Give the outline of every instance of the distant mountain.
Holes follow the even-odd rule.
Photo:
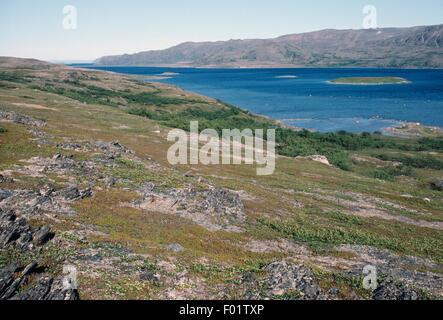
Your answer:
[[[368,67],[443,68],[443,25],[406,28],[389,28],[365,30],[325,30],[300,34],[293,34],[271,39],[234,40],[214,42],[189,42],[178,45],[165,50],[143,52],[135,54],[103,57],[94,62],[100,65],[124,65],[169,66],[220,67]]]

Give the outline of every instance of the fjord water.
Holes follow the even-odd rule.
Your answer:
[[[291,125],[324,132],[343,130],[354,132],[368,132],[381,131],[385,128],[407,122],[418,122],[424,125],[443,127],[443,70],[358,69],[205,69],[183,68],[125,67],[102,67],[82,65],[81,66],[127,74],[146,76],[155,76],[164,75],[164,79],[148,80],[173,84],[186,90],[222,100],[261,115],[267,116]],[[343,77],[383,77],[385,76],[403,77],[411,82],[407,84],[377,85],[341,85],[329,84],[328,81]]]

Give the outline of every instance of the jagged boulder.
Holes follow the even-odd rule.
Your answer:
[[[267,276],[265,280],[265,288],[268,296],[275,297],[289,295],[296,299],[309,300],[319,300],[326,299],[326,295],[322,293],[322,292],[313,273],[307,266],[293,264],[283,261],[268,264],[264,269],[267,273]]]
[[[32,238],[34,243],[38,246],[40,246],[48,242],[51,238],[52,237],[51,230],[48,226],[43,226],[33,233]]]
[[[0,248],[13,247],[22,250],[29,250],[37,246],[41,246],[47,243],[53,236],[53,234],[48,226],[44,226],[40,228],[34,228],[29,226],[25,217],[19,217],[11,212],[3,213],[0,209]]]
[[[23,285],[29,282],[31,278],[38,276],[34,271],[38,268],[37,262],[33,262],[28,265],[20,272],[20,268],[15,264],[12,264],[0,270],[0,300],[79,300],[79,295],[77,290],[63,285],[63,279],[43,276],[29,284],[23,290]],[[19,272],[18,276],[15,275]]]
[[[0,208],[5,212],[12,211],[21,216],[30,216],[46,212],[51,212],[57,214],[73,214],[74,212],[69,205],[71,202],[76,201],[90,197],[93,195],[92,189],[90,188],[79,190],[77,186],[72,186],[56,191],[49,186],[48,186],[37,192],[29,190],[7,190],[3,192],[0,192],[0,199],[3,198],[0,202]]]
[[[8,111],[0,110],[0,119],[24,125],[38,127],[42,127],[46,125],[45,121],[35,119],[31,117],[23,115],[17,114],[18,113]]]
[[[197,210],[225,215],[225,216],[229,216],[236,220],[242,220],[243,218],[244,207],[239,195],[228,190],[219,188],[215,188],[203,192],[202,197],[203,199],[197,203],[194,210]]]
[[[374,292],[373,297],[374,300],[419,300],[419,296],[418,292],[410,288],[403,283],[398,283],[391,279],[387,279],[382,283],[379,286]]]
[[[6,267],[5,270],[0,271],[0,273],[4,278],[0,279],[0,283],[4,283],[3,289],[0,292],[0,300],[7,300],[12,298],[16,293],[24,282],[26,277],[37,267],[37,262],[32,262],[23,269],[20,273],[18,277],[15,277],[14,273],[19,269],[15,264],[10,267]]]

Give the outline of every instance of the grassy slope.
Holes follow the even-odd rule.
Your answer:
[[[443,221],[443,201],[440,193],[429,188],[430,180],[437,177],[443,178],[441,139],[431,139],[422,152],[416,140],[392,139],[378,136],[324,135],[284,131],[280,142],[295,138],[300,144],[289,144],[286,155],[309,154],[314,150],[329,155],[341,154],[339,161],[346,161],[346,171],[307,160],[278,157],[276,174],[268,177],[256,177],[255,168],[242,166],[183,166],[172,169],[166,160],[166,152],[169,145],[165,138],[168,131],[167,125],[180,127],[184,115],[200,118],[209,124],[222,118],[216,125],[224,125],[228,123],[275,126],[271,121],[255,117],[217,101],[189,94],[175,88],[159,84],[143,84],[126,77],[107,73],[73,70],[45,65],[25,67],[21,64],[11,69],[0,63],[0,102],[3,109],[11,110],[48,121],[44,131],[58,138],[65,137],[84,140],[119,141],[132,150],[142,159],[151,158],[164,167],[161,177],[144,168],[123,163],[115,170],[136,184],[145,181],[167,181],[170,185],[195,182],[182,176],[184,172],[191,170],[197,175],[219,186],[248,193],[245,203],[248,218],[245,233],[210,232],[182,218],[154,213],[149,215],[138,210],[123,207],[118,204],[136,198],[135,194],[117,185],[110,191],[96,190],[95,197],[76,204],[77,215],[59,223],[56,227],[61,231],[72,230],[79,223],[93,226],[107,236],[94,235],[87,238],[87,245],[118,244],[149,257],[150,261],[172,261],[179,267],[185,268],[208,283],[220,284],[237,277],[240,271],[248,270],[264,262],[291,256],[291,253],[255,253],[244,249],[242,245],[253,239],[260,241],[284,238],[291,239],[312,249],[315,255],[333,256],[336,252],[333,245],[348,244],[367,245],[391,250],[397,253],[428,258],[443,264],[443,236],[441,231],[395,221],[348,215],[350,210],[339,201],[360,194],[396,204],[408,210],[382,205],[392,216],[406,216],[414,221]],[[38,148],[29,142],[30,135],[19,124],[1,123],[7,131],[0,134],[0,169],[7,169],[21,160],[37,156],[49,156],[57,152],[50,147]],[[91,282],[86,274],[80,284],[86,298],[132,297],[147,298],[158,296],[160,288],[133,288],[131,280],[119,275],[101,274]],[[187,249],[181,253],[170,253],[163,246],[170,243],[180,243]],[[23,178],[21,183],[28,188],[37,188],[41,182],[31,178]],[[425,160],[408,161],[401,167],[388,161],[403,161],[406,157]],[[349,146],[347,141],[359,140],[358,146]],[[207,112],[214,112],[217,116],[208,118]],[[147,110],[144,117],[140,117],[141,110]],[[290,148],[301,148],[292,153]],[[207,263],[216,267],[207,269]],[[328,284],[332,280],[326,276]]]

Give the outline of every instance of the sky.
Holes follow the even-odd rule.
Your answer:
[[[33,58],[50,61],[89,61],[105,55],[119,54],[162,49],[187,41],[211,41],[252,38],[270,38],[288,34],[312,31],[330,28],[343,29],[362,29],[364,16],[363,9],[366,5],[373,5],[377,10],[378,27],[402,27],[439,24],[443,24],[443,0],[311,0],[307,1],[293,0],[37,0],[0,0],[0,56],[11,56]],[[63,8],[68,5],[75,6],[77,13],[76,28],[66,30],[66,26],[73,28],[72,12],[63,14]]]

